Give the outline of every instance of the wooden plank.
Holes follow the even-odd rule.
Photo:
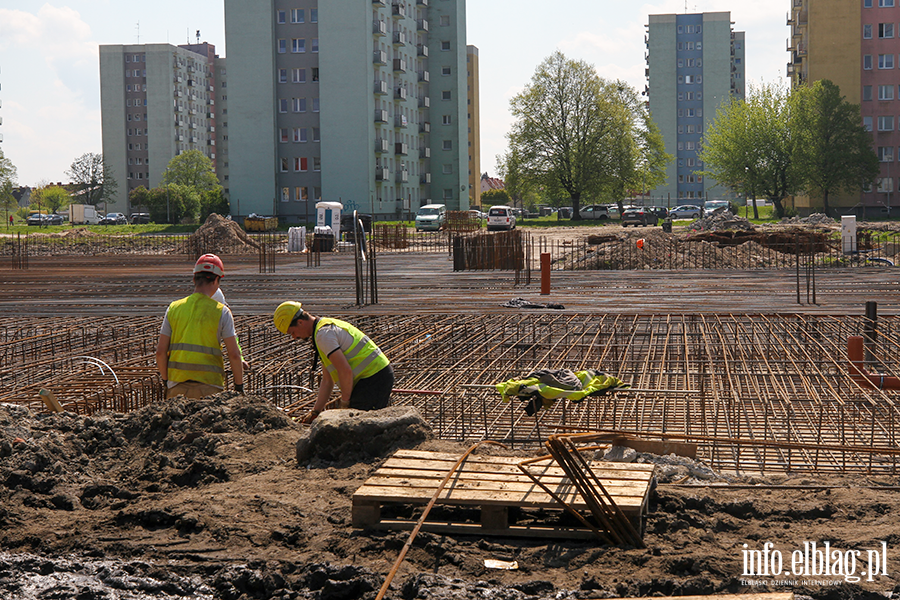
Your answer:
[[[400,449],[383,465],[388,466],[394,459],[410,459],[443,462],[449,462],[451,466],[459,460],[459,456],[454,454],[434,452]],[[475,465],[482,464],[494,467],[501,465],[510,465],[515,466],[527,459],[515,457],[496,456],[470,455],[463,465]],[[601,464],[605,467],[614,470],[652,471],[655,465],[640,463],[628,463],[597,461],[592,461],[592,464]],[[537,469],[544,466],[554,469],[560,469],[550,457],[547,460],[530,464],[528,468]]]
[[[562,507],[548,494],[541,492],[507,492],[495,491],[488,496],[483,491],[471,490],[452,490],[444,489],[438,499],[438,503],[477,506],[492,504],[502,504],[511,506],[561,509]],[[364,485],[354,494],[354,498],[387,502],[422,503],[429,501],[433,494],[423,494],[422,490],[412,489],[403,486],[391,487],[387,486],[371,487]],[[644,505],[645,495],[618,497],[614,498],[618,506],[624,513],[638,514]],[[573,493],[562,497],[564,501],[576,508],[586,508],[579,495]]]
[[[498,492],[545,493],[542,488],[526,478],[526,481],[500,481],[469,479],[451,482],[444,487],[449,490],[459,490],[482,491],[486,493]],[[419,490],[425,495],[433,494],[441,482],[435,479],[413,478],[405,479],[393,477],[383,477],[377,472],[364,483],[367,488],[390,487],[404,486],[410,489]],[[647,485],[638,483],[612,481],[600,479],[601,485],[615,498],[621,496],[629,496],[642,497],[646,495]],[[572,494],[578,492],[571,482],[567,482],[546,486],[553,492],[560,495]]]
[[[374,476],[387,477],[399,480],[433,480],[442,481],[446,475],[446,471],[439,471],[408,469],[381,468],[377,470]],[[526,483],[533,483],[533,480],[522,472],[503,474],[487,474],[463,472],[458,474],[450,481],[491,481],[499,483],[515,482]],[[640,478],[624,478],[610,472],[599,472],[594,469],[594,473],[604,486],[608,485],[637,485],[646,487],[651,479],[651,474]],[[538,477],[541,482],[551,488],[563,482],[570,482],[564,475],[554,476],[543,475]]]
[[[379,470],[389,469],[440,473],[442,479],[457,461],[436,461],[404,459],[400,460],[388,459]],[[610,467],[619,463],[591,462],[591,468],[594,473],[607,473],[618,478],[627,478],[641,480],[649,480],[652,476],[655,465],[647,465],[642,468],[634,468]],[[515,464],[504,465],[500,464],[474,464],[464,463],[457,473],[477,473],[479,477],[494,475],[502,476],[524,474]],[[564,477],[565,473],[561,467],[543,467],[539,465],[525,465],[526,469],[535,476]]]
[[[511,525],[503,529],[487,530],[479,524],[425,521],[422,525],[421,530],[435,533],[457,535],[472,535],[476,536],[493,535],[508,537],[523,537],[541,539],[596,539],[596,535],[591,530],[569,527],[529,526]],[[370,527],[371,529],[392,531],[401,530],[412,530],[418,523],[410,521],[385,519]]]
[[[39,395],[47,408],[53,412],[61,413],[63,410],[60,404],[55,396],[52,391],[46,389],[42,389],[39,391]]]

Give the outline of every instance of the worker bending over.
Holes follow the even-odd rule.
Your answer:
[[[324,410],[329,400],[336,381],[340,390],[339,408],[351,408],[361,410],[375,410],[388,406],[394,382],[394,374],[388,358],[369,337],[349,323],[335,319],[315,316],[303,310],[299,302],[288,301],[279,305],[274,314],[275,325],[278,330],[297,339],[312,339],[314,350],[323,363],[323,374],[314,408],[301,422],[310,423]]]
[[[167,383],[167,399],[180,395],[190,398],[201,398],[224,390],[225,372],[221,342],[225,343],[236,391],[243,393],[243,369],[231,311],[225,304],[211,299],[218,289],[224,269],[221,259],[213,254],[206,254],[199,258],[193,269],[194,294],[171,303],[167,310],[161,329],[156,355],[158,371]]]

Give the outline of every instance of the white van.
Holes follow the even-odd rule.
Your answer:
[[[488,212],[487,225],[487,230],[513,230],[516,226],[516,219],[514,211],[510,206],[498,205],[490,208]]]
[[[415,219],[415,225],[416,231],[437,231],[444,228],[446,221],[446,206],[443,204],[430,204],[419,207]]]

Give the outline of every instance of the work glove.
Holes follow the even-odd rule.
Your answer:
[[[315,410],[311,410],[300,422],[304,424],[310,424],[320,415],[320,411]]]

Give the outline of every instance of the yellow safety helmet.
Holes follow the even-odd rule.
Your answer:
[[[296,316],[302,312],[302,303],[293,301],[287,301],[280,304],[276,309],[273,317],[276,328],[283,334],[287,334],[289,326]]]

